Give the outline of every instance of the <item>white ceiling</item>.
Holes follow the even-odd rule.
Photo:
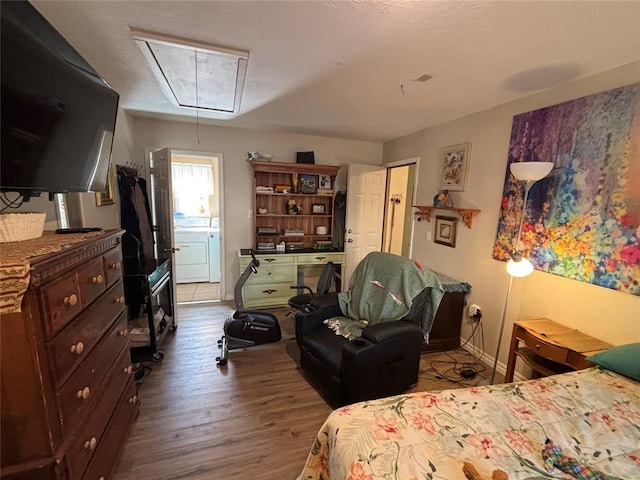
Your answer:
[[[180,110],[167,100],[129,31],[132,27],[250,52],[245,84],[239,114],[199,112],[201,123],[293,132],[364,140],[385,141],[476,112],[582,77],[640,60],[640,1],[237,1],[32,1],[35,6],[106,79],[121,95],[121,106],[134,114],[194,122],[195,112]],[[425,83],[414,81],[425,73],[434,77]]]

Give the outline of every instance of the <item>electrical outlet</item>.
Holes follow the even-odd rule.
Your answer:
[[[480,307],[476,304],[470,304],[468,308],[468,316],[471,317],[477,317],[479,312],[481,311]]]

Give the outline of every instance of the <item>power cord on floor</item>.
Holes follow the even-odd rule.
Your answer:
[[[474,316],[476,320],[472,331],[469,337],[457,348],[453,350],[442,352],[452,360],[434,360],[430,362],[430,366],[435,374],[433,378],[440,380],[444,379],[463,386],[474,386],[474,383],[467,383],[479,376],[486,371],[486,367],[481,361],[484,355],[484,334],[482,322],[482,314],[479,309]],[[474,340],[479,330],[480,334],[483,354],[477,358],[474,353],[469,351],[464,348],[468,343]],[[453,356],[450,352],[467,355],[471,357],[472,361],[463,361]],[[423,375],[427,379],[429,376]]]

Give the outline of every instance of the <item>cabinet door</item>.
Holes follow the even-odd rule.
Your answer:
[[[177,283],[200,282],[209,282],[209,261],[208,242],[205,240],[199,241],[180,242],[175,245],[178,249],[175,254],[176,266],[176,279]]]

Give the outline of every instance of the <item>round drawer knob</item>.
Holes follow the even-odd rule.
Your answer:
[[[131,374],[133,370],[131,365],[128,365],[130,366],[124,368],[124,370],[123,370],[125,374],[129,375]]]
[[[538,345],[537,343],[535,346],[536,349],[539,349],[540,347],[539,343]]]
[[[90,395],[90,390],[88,386],[87,386],[77,392],[77,398],[86,400]]]
[[[96,284],[100,284],[103,283],[103,277],[102,275],[98,275],[92,278],[92,283]]]
[[[110,265],[110,267],[111,269],[116,270],[120,269],[121,264],[119,263],[121,262],[117,262]]]
[[[96,447],[97,443],[97,439],[94,437],[90,438],[92,439],[86,441],[84,445],[85,449],[90,450],[94,450]]]
[[[129,403],[133,404],[137,402],[137,395],[135,395],[129,398]]]
[[[119,337],[120,336],[128,336],[128,332],[129,333],[127,328],[125,328],[118,332]]]
[[[115,302],[120,304],[124,304],[125,301],[124,296],[119,296],[115,298]]]
[[[80,354],[83,352],[84,348],[83,342],[78,342],[78,343],[71,346],[71,352],[73,353]]]
[[[72,294],[64,298],[64,303],[65,305],[74,306],[77,304],[78,299],[76,295],[74,294]]]

